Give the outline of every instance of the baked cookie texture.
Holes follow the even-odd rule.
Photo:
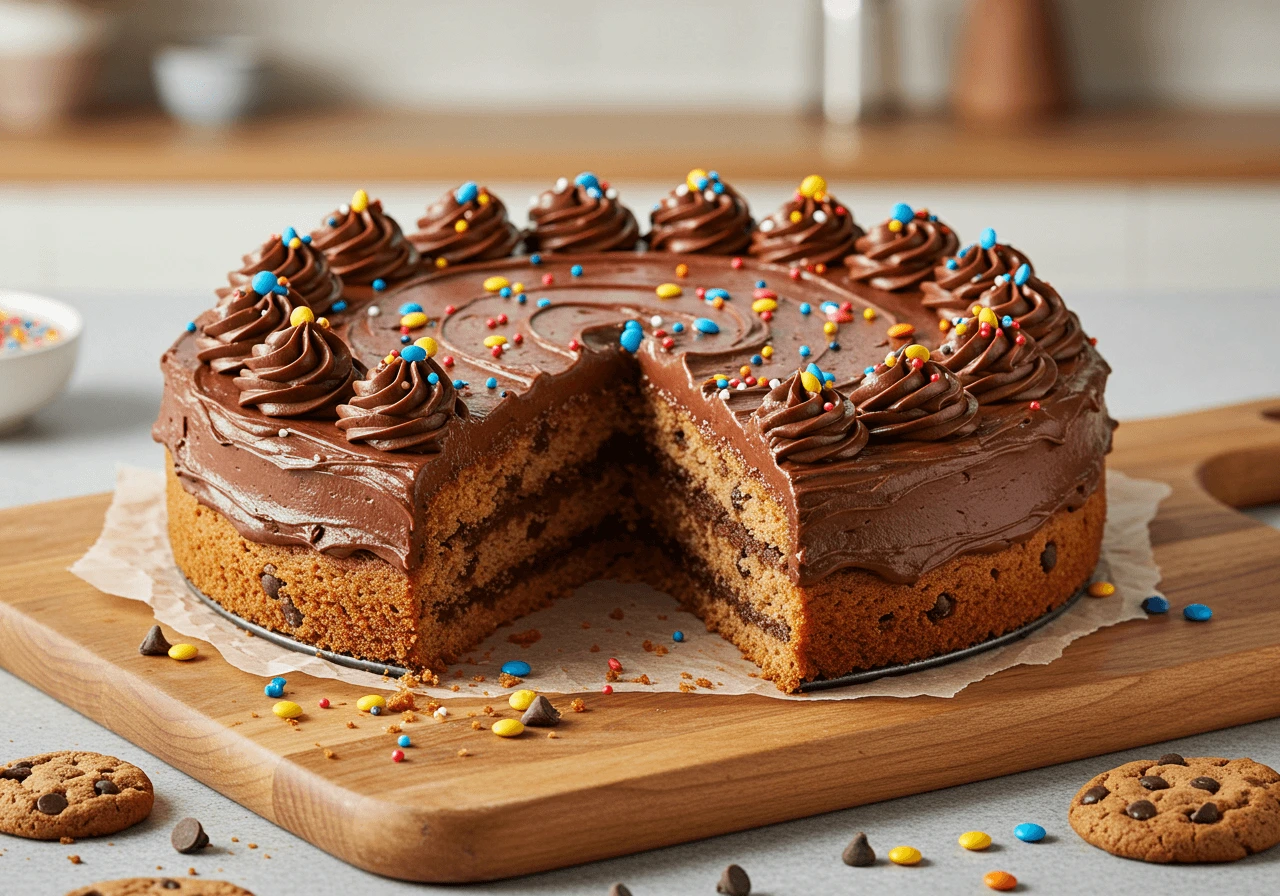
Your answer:
[[[667,590],[752,659],[781,688],[964,648],[1018,628],[1069,600],[1088,581],[1099,554],[1106,503],[1102,472],[1113,426],[1102,400],[1108,369],[1057,292],[991,232],[968,248],[935,215],[899,206],[871,240],[815,177],[759,232],[743,198],[714,173],[696,169],[655,212],[648,250],[562,254],[559,246],[594,245],[630,220],[613,188],[586,173],[539,199],[557,209],[554,250],[515,257],[503,206],[484,188],[468,183],[436,204],[449,220],[449,245],[411,276],[399,254],[396,276],[344,297],[326,320],[283,275],[268,270],[219,299],[164,356],[165,398],[153,433],[168,451],[169,536],[178,566],[196,587],[237,615],[318,647],[422,670],[456,661],[493,630],[596,577],[640,579]],[[316,242],[336,273],[360,268],[356,241],[330,253],[318,232]],[[384,234],[399,233],[380,205],[359,194],[352,204]],[[964,285],[938,286],[938,271],[978,270]],[[389,257],[388,246],[371,239],[368,252]]]
[[[1156,761],[1134,761],[1096,776],[1075,795],[1068,814],[1071,827],[1087,842],[1118,856],[1160,863],[1228,862],[1266,850],[1280,843],[1280,773],[1253,760],[1210,757],[1184,758],[1171,753]]]
[[[166,878],[129,878],[101,882],[70,891],[66,896],[254,896],[250,891],[227,882],[210,880]]]
[[[119,759],[92,752],[60,751],[15,760],[0,768],[0,832],[32,839],[49,840],[103,836],[118,832],[147,818],[153,806],[154,796],[151,782],[139,768]]]

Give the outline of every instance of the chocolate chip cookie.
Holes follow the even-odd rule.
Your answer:
[[[79,838],[108,835],[132,826],[150,815],[154,800],[152,784],[140,769],[119,759],[91,752],[61,751],[15,760],[0,768],[0,832],[38,840],[55,840],[65,837]]]
[[[1147,760],[1128,763],[1091,779],[1075,796],[1069,810],[1070,825],[1086,841],[1115,855],[1151,862],[1229,862],[1269,848],[1280,842],[1280,773],[1249,759],[1187,758],[1168,753],[1155,761]]]
[[[229,883],[220,881],[164,878],[130,878],[97,883],[71,891],[65,896],[254,896],[249,891]]]

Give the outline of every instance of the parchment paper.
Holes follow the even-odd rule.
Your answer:
[[[1116,595],[1104,599],[1082,598],[1069,611],[1022,641],[934,669],[807,695],[784,695],[728,642],[710,632],[670,597],[645,586],[604,581],[588,584],[571,596],[499,630],[441,678],[440,686],[417,689],[432,698],[504,692],[497,682],[500,664],[515,658],[528,662],[534,668],[525,685],[546,693],[597,692],[604,683],[610,656],[620,660],[624,668],[614,690],[738,694],[752,693],[780,699],[825,700],[869,697],[953,696],[971,683],[1018,664],[1047,664],[1058,658],[1068,644],[1101,628],[1145,616],[1140,601],[1153,594],[1160,579],[1147,528],[1170,489],[1166,484],[1107,472],[1108,512],[1097,578],[1115,583]],[[150,470],[121,466],[113,499],[98,540],[69,570],[103,592],[149,603],[157,620],[173,633],[211,643],[233,667],[264,678],[296,672],[348,682],[369,689],[395,689],[396,682],[372,673],[353,670],[254,638],[213,612],[190,592],[173,562],[167,538],[163,474]],[[535,631],[541,636],[524,647],[508,638]],[[672,640],[676,630],[684,632],[683,643]]]

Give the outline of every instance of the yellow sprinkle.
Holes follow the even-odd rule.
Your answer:
[[[380,695],[365,695],[358,699],[357,703],[357,707],[360,711],[367,712],[371,710],[375,706],[381,709],[386,708],[386,700]]]
[[[497,334],[486,336],[483,342],[486,347],[491,348],[502,345],[507,343],[507,339],[504,335]]]
[[[903,227],[902,223],[895,219],[890,221],[889,221],[887,226],[891,233],[897,233],[901,231]]]
[[[511,707],[518,711],[524,711],[531,705],[537,695],[535,691],[528,689],[521,689],[512,693],[509,697],[508,702]]]
[[[939,320],[939,331],[946,332],[950,329],[951,325],[950,321],[946,319]]]
[[[434,357],[438,350],[438,343],[431,337],[425,336],[415,340],[414,344],[424,350],[429,358]]]
[[[828,335],[835,335],[838,331],[838,326],[834,321],[829,321],[823,324],[823,332]]]
[[[454,227],[455,231],[460,233],[464,232],[468,229],[468,225],[467,221],[463,220],[459,220],[455,222]]]
[[[306,323],[310,323],[315,321],[315,315],[309,307],[305,306],[299,306],[292,311],[290,318],[290,325],[296,327]]]
[[[722,309],[724,305],[724,299],[718,296],[713,299],[711,304],[713,308],[718,309]]]
[[[302,243],[301,239],[299,237],[295,237],[288,243],[288,247],[292,249],[297,249],[301,247]]]
[[[802,219],[802,215],[797,209],[789,214],[789,220],[793,223],[799,223]]]
[[[443,257],[437,257],[434,262],[435,267],[442,269],[448,266],[448,262],[447,258]]]
[[[491,200],[490,194],[485,193],[481,193],[477,198],[478,203],[483,206],[488,204]]]
[[[740,375],[743,377],[750,375],[752,369],[747,365],[743,365],[739,370]]]
[[[687,276],[689,270],[687,264],[681,263],[676,266],[675,271],[676,277],[683,278]]]
[[[522,282],[514,282],[511,287],[514,294],[519,294],[523,293],[525,288]]]
[[[902,865],[913,865],[917,864],[921,861],[922,856],[919,850],[908,846],[898,846],[890,850],[888,856],[890,861],[895,864]]]
[[[767,298],[763,298],[754,300],[751,307],[754,313],[772,312],[776,310],[778,306],[776,300]]]
[[[770,358],[774,355],[774,350],[772,346],[766,345],[761,350],[761,355],[765,358]]]
[[[910,359],[928,360],[930,356],[929,350],[920,344],[912,344],[907,347],[904,352],[904,356]]]
[[[889,338],[905,338],[914,334],[915,330],[914,326],[908,323],[899,323],[891,326],[887,331]]]
[[[491,729],[494,734],[501,737],[516,737],[523,733],[524,729],[524,725],[519,721],[515,719],[504,718],[497,721],[493,724]]]
[[[186,662],[196,657],[198,653],[198,649],[193,645],[184,643],[179,643],[171,646],[168,652],[169,657],[176,660]]]
[[[1088,594],[1092,597],[1098,598],[1111,596],[1115,594],[1116,588],[1112,583],[1104,581],[1100,581],[1091,584],[1088,589]]]
[[[816,198],[821,194],[825,192],[827,185],[824,178],[818,175],[809,175],[804,178],[800,184],[799,191],[802,196],[809,198]]]
[[[893,353],[890,353],[885,356],[884,365],[891,368],[897,365],[898,359],[897,355]]]
[[[492,276],[485,279],[483,283],[483,288],[489,292],[496,292],[505,287],[509,286],[509,282],[505,277],[499,276]]]
[[[690,171],[686,178],[686,185],[690,191],[699,191],[699,182],[709,179],[707,173],[704,169],[696,168]]]
[[[297,718],[303,714],[303,710],[301,706],[295,702],[285,700],[275,703],[272,710],[275,715],[283,719],[293,719]]]
[[[386,355],[382,361],[386,364],[390,364],[395,361],[397,356],[390,354]]]
[[[877,316],[876,311],[872,308],[868,307],[863,310],[862,315],[866,321],[870,321],[874,320]]]
[[[330,329],[330,324],[329,320],[325,317],[321,317],[316,320],[316,324],[323,329]]]
[[[359,189],[354,194],[350,204],[352,211],[359,213],[363,212],[368,208],[369,202],[369,198],[365,190]]]
[[[982,308],[977,315],[979,322],[994,326],[998,325],[998,319],[994,312],[989,308]]]
[[[669,299],[678,297],[682,295],[682,289],[679,285],[672,283],[663,283],[656,287],[655,292],[658,297],[664,299]]]
[[[400,318],[400,326],[412,329],[420,328],[426,325],[428,321],[428,316],[423,312],[408,312]]]
[[[963,336],[967,332],[968,328],[967,324],[963,323],[955,325],[954,332],[957,336]]]
[[[987,849],[992,844],[992,838],[984,832],[978,831],[970,831],[961,835],[958,839],[958,844],[967,850],[978,851]]]
[[[984,306],[978,304],[974,304],[970,310],[970,315],[975,317],[982,311]]]
[[[818,377],[810,372],[806,371],[802,371],[800,375],[802,384],[807,391],[811,393],[817,393],[822,391],[822,384]]]

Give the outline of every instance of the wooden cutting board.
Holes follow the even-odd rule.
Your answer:
[[[101,594],[65,571],[96,538],[110,496],[98,495],[0,512],[0,664],[65,703],[245,806],[352,864],[387,876],[435,883],[486,880],[561,867],[1053,764],[1280,715],[1280,533],[1228,508],[1280,501],[1280,404],[1279,400],[1123,425],[1117,433],[1112,467],[1174,486],[1151,530],[1173,614],[1109,628],[1077,641],[1052,665],[1010,668],[953,697],[802,703],[758,697],[663,694],[584,694],[587,712],[568,713],[554,740],[533,729],[514,741],[473,729],[469,715],[487,702],[470,696],[450,702],[450,722],[422,720],[404,726],[416,744],[403,764],[391,763],[393,715],[378,719],[356,713],[357,688],[293,674],[288,695],[309,710],[295,728],[272,716],[259,679],[228,666],[208,644],[193,664],[139,656],[135,648],[153,619],[145,604]],[[1187,623],[1176,610],[1190,602],[1208,603],[1216,614],[1208,624]],[[316,710],[320,696],[348,705]]]

